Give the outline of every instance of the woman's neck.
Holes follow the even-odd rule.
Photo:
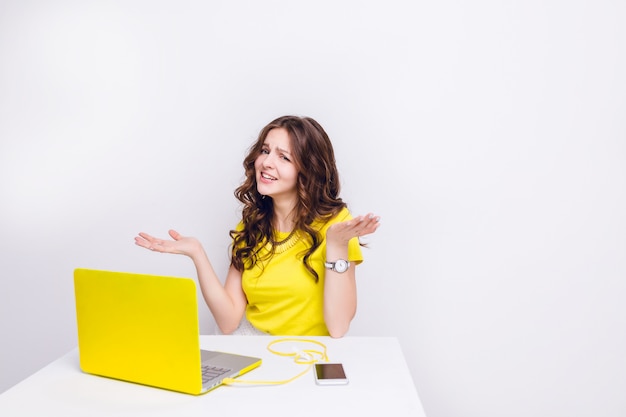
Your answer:
[[[280,202],[274,201],[274,222],[273,227],[277,230],[283,232],[291,232],[295,225],[294,217],[295,211],[295,204],[290,202],[291,203],[284,202],[281,204]]]

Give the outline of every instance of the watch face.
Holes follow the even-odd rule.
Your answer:
[[[349,264],[348,262],[342,259],[340,259],[335,262],[334,270],[337,272],[342,273],[348,270]]]

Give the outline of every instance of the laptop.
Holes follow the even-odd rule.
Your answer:
[[[80,366],[83,372],[130,382],[196,395],[203,394],[221,385],[224,378],[235,378],[261,365],[261,359],[224,352],[200,350],[196,285],[193,279],[78,268],[74,272],[74,277]]]

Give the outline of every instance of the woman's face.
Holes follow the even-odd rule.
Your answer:
[[[270,130],[265,139],[261,152],[255,161],[255,169],[257,189],[260,194],[268,196],[272,198],[276,201],[282,200],[297,199],[297,194],[296,187],[298,175],[297,169],[293,162],[293,156],[291,152],[291,142],[287,130],[283,128],[275,128]]]

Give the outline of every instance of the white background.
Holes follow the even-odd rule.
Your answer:
[[[0,392],[7,389],[76,345],[72,271],[77,267],[195,276],[189,259],[147,252],[133,245],[134,234],[143,230],[163,237],[170,227],[200,238],[222,277],[228,267],[228,232],[238,220],[238,205],[232,193],[242,178],[241,160],[263,125],[282,114],[309,115],[326,127],[335,147],[346,201],[355,215],[372,211],[382,216],[382,228],[370,238],[365,261],[358,269],[359,310],[350,335],[398,335],[426,412],[430,417],[571,416],[622,416],[626,414],[626,103],[626,3],[617,0],[423,1],[46,1],[0,0]],[[215,327],[207,308],[201,303],[201,332],[212,333]]]

